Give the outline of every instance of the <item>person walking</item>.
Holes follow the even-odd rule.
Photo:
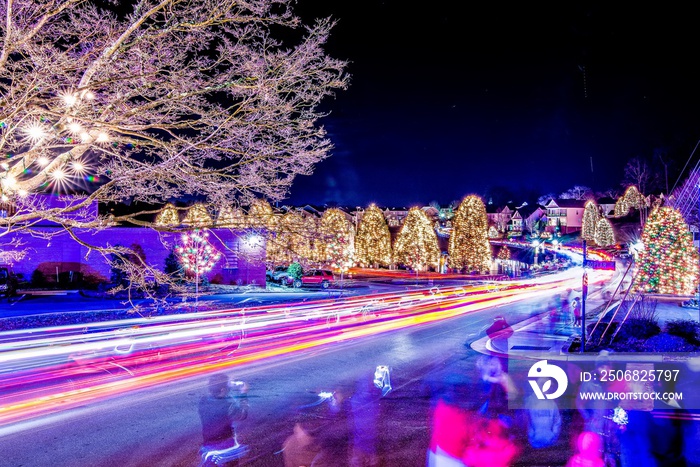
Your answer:
[[[246,446],[239,444],[236,431],[236,424],[247,418],[249,408],[247,397],[248,387],[246,383],[240,382],[231,382],[228,376],[220,372],[211,376],[208,383],[208,393],[200,398],[198,408],[202,429],[203,444],[200,452],[202,459],[200,466],[222,466],[233,467],[239,465],[239,460],[247,451]]]

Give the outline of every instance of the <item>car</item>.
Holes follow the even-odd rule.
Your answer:
[[[17,278],[9,267],[4,266],[0,266],[0,296],[5,296],[3,297],[9,298],[15,295],[17,290]]]
[[[278,266],[271,270],[266,271],[266,279],[267,281],[280,283],[286,280],[288,276],[288,270],[287,266]]]
[[[306,285],[318,285],[325,289],[329,288],[332,283],[334,283],[334,277],[332,272],[328,270],[315,270],[302,274],[301,278],[298,278],[291,281],[292,284],[296,289]]]

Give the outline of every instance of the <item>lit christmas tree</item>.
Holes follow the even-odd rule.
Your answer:
[[[645,205],[643,197],[635,186],[629,186],[626,190],[623,196],[619,198],[615,205],[614,214],[617,217],[624,216],[628,214],[631,208],[639,210]]]
[[[320,227],[321,235],[322,256],[324,264],[337,269],[343,272],[354,265],[354,238],[352,225],[340,209],[331,208],[325,211],[321,219]]]
[[[437,236],[432,224],[424,211],[416,207],[410,209],[394,244],[394,263],[406,266],[417,271],[424,271],[431,267],[436,269],[438,264],[440,253]]]
[[[210,215],[205,205],[200,203],[198,203],[189,208],[185,217],[183,220],[183,225],[194,228],[204,228],[211,227],[213,223]]]
[[[256,199],[251,204],[248,210],[247,220],[248,222],[248,226],[252,228],[261,230],[274,231],[276,220],[272,207],[267,201],[260,199]]]
[[[370,205],[364,213],[363,217],[359,225],[355,245],[356,261],[363,266],[381,266],[388,267],[391,263],[391,239],[389,230],[383,214],[379,208],[374,205]]]
[[[155,223],[157,226],[164,227],[171,227],[179,225],[180,223],[178,212],[174,205],[169,203],[163,208],[156,218]]]
[[[596,244],[603,247],[609,246],[615,244],[614,232],[609,220],[605,218],[602,218],[597,222],[593,241],[594,240]]]
[[[600,218],[600,217],[597,205],[592,201],[588,201],[585,205],[582,222],[581,239],[589,241],[594,241],[596,231],[596,227]]]
[[[502,246],[498,253],[497,258],[497,259],[506,261],[511,259],[511,252],[507,245],[503,245],[505,246]]]
[[[246,221],[244,213],[241,209],[230,206],[226,206],[220,210],[216,222],[217,227],[233,229],[242,229],[246,227]]]
[[[454,216],[454,227],[449,242],[449,261],[450,267],[460,270],[483,272],[490,269],[490,265],[492,258],[491,248],[488,238],[488,224],[486,210],[483,202],[480,197],[471,194],[463,200]]]
[[[287,265],[293,262],[298,262],[305,268],[314,263],[311,259],[311,243],[314,230],[308,230],[308,223],[298,212],[290,211],[281,217],[278,223],[274,234],[267,246],[267,261],[272,264],[277,265]]]
[[[646,222],[642,235],[643,249],[640,254],[633,289],[644,292],[679,295],[693,294],[697,290],[698,272],[698,252],[693,244],[692,237],[687,225],[678,211],[669,207],[661,207],[653,210]]]

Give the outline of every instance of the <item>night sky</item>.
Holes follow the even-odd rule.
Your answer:
[[[385,206],[408,206],[436,201],[443,205],[473,193],[497,201],[532,201],[549,192],[559,193],[577,184],[589,186],[596,190],[620,189],[625,162],[634,157],[645,158],[662,173],[659,154],[669,161],[669,182],[672,187],[700,137],[700,83],[694,15],[689,8],[636,4],[633,9],[582,2],[559,2],[555,4],[451,1],[437,2],[299,0],[295,11],[304,19],[331,16],[339,21],[326,48],[331,56],[349,61],[350,87],[323,105],[330,115],[322,120],[335,146],[330,157],[318,165],[313,175],[297,178],[285,203],[365,206],[372,202]]]

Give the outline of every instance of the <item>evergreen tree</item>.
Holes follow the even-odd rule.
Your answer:
[[[642,240],[644,247],[640,254],[633,288],[639,291],[653,293],[683,295],[692,294],[697,290],[698,274],[698,253],[692,241],[692,234],[688,231],[688,227],[679,211],[669,207],[659,207],[652,211],[643,229]]]
[[[352,225],[340,209],[332,208],[325,211],[321,219],[320,227],[322,239],[321,247],[323,252],[322,256],[324,264],[342,271],[354,265],[354,238]]]
[[[164,269],[164,273],[175,279],[179,282],[184,276],[184,271],[175,253],[175,249],[171,249],[168,255],[165,259]]]
[[[489,269],[492,258],[491,248],[488,238],[488,224],[486,210],[483,202],[479,196],[471,195],[464,199],[457,210],[454,219],[454,227],[449,242],[449,263],[451,267],[460,270],[485,272]]]
[[[230,206],[224,206],[219,212],[216,223],[217,227],[233,229],[241,229],[245,228],[246,224],[245,216],[241,209],[228,205]]]
[[[205,205],[198,202],[189,208],[182,223],[187,226],[193,228],[206,228],[212,226],[212,219]]]
[[[370,205],[364,213],[364,215],[359,225],[355,243],[356,261],[363,266],[389,266],[391,262],[391,239],[389,230],[383,214],[379,208],[374,205]]]
[[[308,229],[308,224],[302,216],[298,213],[293,211],[289,211],[280,218],[273,235],[267,245],[267,257],[269,262],[276,265],[280,264],[285,265],[295,261],[307,267],[312,263],[311,258],[311,244],[314,233]]]
[[[506,261],[511,259],[511,252],[507,245],[503,245],[505,246],[502,246],[498,253],[497,258],[501,260],[506,260]]]
[[[582,223],[581,239],[589,241],[594,241],[595,237],[596,229],[600,217],[597,205],[592,201],[588,201],[585,205]]]
[[[613,229],[608,219],[602,217],[596,224],[594,239],[595,243],[600,246],[603,247],[609,246],[615,244],[615,241]]]
[[[417,271],[424,271],[430,268],[437,268],[440,252],[436,233],[431,222],[423,210],[416,207],[410,209],[402,227],[396,239],[394,247],[394,263],[406,266]]]
[[[626,216],[632,208],[639,210],[644,206],[644,200],[642,196],[635,186],[629,186],[626,190],[623,196],[618,199],[615,206],[614,215],[617,217]]]
[[[157,226],[166,227],[170,227],[179,225],[180,223],[178,212],[174,205],[168,203],[161,211],[156,218],[155,223]]]

